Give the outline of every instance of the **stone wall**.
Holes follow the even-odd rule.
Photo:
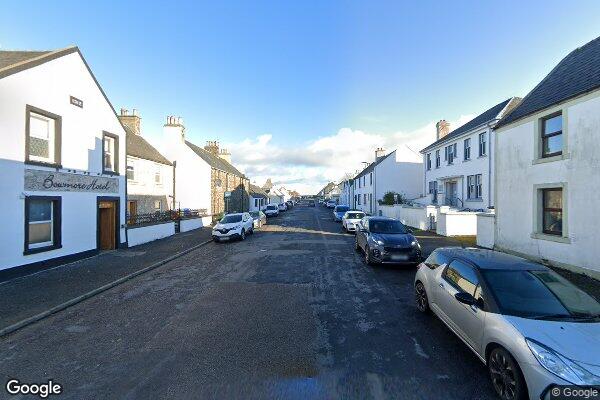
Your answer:
[[[249,180],[223,171],[217,170],[213,168],[211,172],[211,197],[212,195],[211,206],[212,214],[219,214],[225,212],[225,192],[232,192],[228,200],[228,212],[237,212],[248,211],[249,203]]]
[[[130,195],[126,196],[128,201],[137,201],[137,214],[143,214],[152,213],[159,210],[155,209],[155,201],[160,200],[161,206],[160,211],[166,211],[170,209],[170,204],[169,200],[166,195]]]

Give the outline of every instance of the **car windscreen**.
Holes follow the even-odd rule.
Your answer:
[[[258,217],[259,216],[259,212],[257,211],[254,211],[250,212],[250,215],[254,218]]]
[[[349,207],[345,206],[338,206],[335,208],[335,212],[344,212],[344,213],[349,210]]]
[[[366,215],[363,213],[347,213],[346,218],[349,219],[361,219]]]
[[[566,317],[588,317],[600,315],[600,304],[592,297],[553,271],[547,270],[491,270],[481,269],[482,274],[487,284],[498,303],[502,313],[526,318],[534,318],[547,319]]]
[[[407,229],[401,222],[393,220],[373,220],[369,222],[369,231],[373,233],[394,234],[404,234],[409,233]]]
[[[266,208],[266,209],[273,210],[277,209],[277,206],[273,205],[268,205]]]
[[[224,224],[234,223],[241,222],[242,220],[242,215],[238,214],[239,215],[227,215],[222,218],[220,222]]]

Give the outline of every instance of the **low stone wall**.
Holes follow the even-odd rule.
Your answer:
[[[167,222],[163,223],[148,225],[127,227],[128,246],[131,247],[159,239],[161,239],[175,234],[175,222]]]
[[[180,220],[180,232],[185,232],[201,228],[206,226],[210,226],[212,222],[212,216],[207,216],[203,217],[184,219]]]
[[[483,247],[490,249],[494,249],[494,240],[495,218],[495,213],[477,213],[477,245]]]
[[[437,215],[436,233],[445,236],[477,236],[477,213],[471,212],[466,212],[448,211],[444,210],[444,207],[441,207]]]
[[[430,218],[433,217],[433,221],[435,222],[438,212],[436,206],[417,207],[405,205],[396,205],[392,206],[379,206],[382,215],[400,220],[404,224],[411,227],[423,230],[430,230],[431,222]]]

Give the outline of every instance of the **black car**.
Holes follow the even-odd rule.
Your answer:
[[[308,200],[308,206],[311,207],[315,207],[315,200]]]
[[[404,264],[411,264],[416,265],[422,261],[422,256],[421,247],[411,230],[396,219],[384,217],[364,217],[357,226],[355,241],[355,250],[364,252],[365,257],[365,261],[368,265],[393,263]]]

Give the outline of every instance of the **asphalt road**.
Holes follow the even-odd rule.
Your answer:
[[[310,399],[495,399],[484,365],[436,317],[420,315],[413,304],[414,267],[368,267],[353,249],[353,236],[342,233],[340,224],[332,222],[329,211],[323,208],[297,207],[275,218],[244,242],[209,244],[157,269],[0,340],[0,375],[4,385],[10,378],[39,383],[52,379],[65,387],[60,399],[143,399],[216,398],[263,399],[267,398]],[[422,238],[426,251],[445,242],[437,238]],[[15,398],[1,388],[0,398]]]

